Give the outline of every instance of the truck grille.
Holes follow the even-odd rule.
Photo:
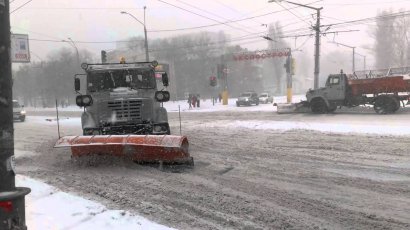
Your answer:
[[[120,120],[124,120],[131,121],[129,120],[136,121],[141,121],[141,117],[142,101],[140,100],[116,100],[112,101],[108,101],[108,107],[112,112],[116,114],[116,118]]]

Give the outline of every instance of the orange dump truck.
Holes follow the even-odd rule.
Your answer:
[[[405,104],[404,102],[409,100],[410,94],[410,68],[400,68],[401,72],[388,72],[388,74],[359,74],[347,75],[342,72],[339,74],[330,74],[324,87],[314,90],[309,90],[306,95],[307,100],[296,104],[278,105],[278,113],[283,113],[305,111],[309,108],[312,113],[323,113],[334,112],[337,108],[342,106],[353,107],[361,105],[373,105],[375,111],[380,114],[387,114],[396,112],[401,106],[401,101],[404,108]]]

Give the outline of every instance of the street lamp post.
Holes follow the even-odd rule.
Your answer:
[[[74,41],[69,37],[68,39],[67,37],[68,41],[67,40],[63,40],[61,41],[66,42],[76,50],[77,64],[79,67],[80,65],[80,59],[79,52],[77,46],[76,46]]]
[[[357,47],[355,47],[344,44],[336,42],[331,42],[329,43],[334,43],[334,44],[343,46],[349,48],[351,48],[353,52],[352,55],[352,73],[356,72],[355,71],[355,54],[358,54],[355,52],[355,48]],[[362,54],[361,56],[363,56]]]
[[[145,14],[146,6],[144,6],[144,22],[142,22],[133,15],[125,11],[121,11],[121,14],[126,14],[130,16],[136,20],[138,22],[143,25],[144,29],[145,41],[145,47],[146,61],[149,62],[149,58],[148,45],[147,35],[147,31],[145,23]]]
[[[356,54],[363,57],[364,58],[363,63],[363,65],[364,69],[362,70],[366,70],[366,55],[363,55],[356,52],[355,54]]]
[[[314,89],[320,88],[319,87],[319,82],[320,62],[320,10],[324,9],[323,8],[323,7],[318,8],[289,1],[284,0],[285,3],[286,2],[295,5],[311,9],[316,11],[316,25],[314,26],[315,34],[315,59],[314,78]],[[275,2],[282,2],[283,0],[269,0],[268,3]]]

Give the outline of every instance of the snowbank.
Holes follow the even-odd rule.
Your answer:
[[[228,100],[228,105],[224,105],[218,102],[213,105],[212,100],[208,99],[204,101],[201,100],[199,108],[189,108],[187,101],[172,101],[164,103],[164,107],[166,108],[168,112],[178,112],[179,108],[177,107],[180,106],[181,112],[205,112],[228,111],[276,111],[276,107],[274,107],[272,103],[268,104],[260,104],[257,106],[253,105],[249,107],[250,106],[246,106],[236,107],[236,98],[232,98]],[[286,96],[282,96],[280,97],[274,97],[274,103],[286,103]],[[293,102],[299,102],[306,99],[304,95],[294,95],[293,98]]]
[[[360,123],[345,121],[343,123],[332,121],[315,122],[311,121],[306,122],[298,121],[275,121],[257,120],[235,121],[225,121],[214,121],[211,123],[200,124],[199,126],[210,128],[214,127],[221,128],[244,128],[262,130],[283,130],[283,131],[299,129],[300,130],[311,130],[323,132],[340,133],[366,134],[389,135],[410,135],[410,124],[406,124],[394,122],[386,122],[383,124],[374,124],[367,122]]]
[[[87,229],[109,230],[113,229],[132,230],[142,229],[144,230],[148,229],[159,230],[171,228],[154,223],[143,217],[134,215],[126,211],[120,210],[109,210],[104,206],[98,203],[70,194],[60,191],[56,188],[39,181],[24,176],[16,175],[16,182],[17,186],[29,187],[32,191],[26,198],[26,223],[29,230],[40,230],[71,229],[76,230]]]

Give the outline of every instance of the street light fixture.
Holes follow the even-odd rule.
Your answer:
[[[69,37],[68,38],[67,37],[68,41],[66,40],[62,40],[62,41],[67,43],[71,45],[69,46],[71,46],[76,50],[77,64],[79,67],[80,65],[80,58],[78,49],[74,41]]]
[[[328,42],[331,43],[349,48],[351,48],[353,52],[352,55],[352,73],[356,72],[355,71],[355,49],[356,47],[351,46],[344,44],[336,42]],[[361,56],[363,56],[362,54]]]
[[[316,33],[315,36],[315,60],[314,79],[314,89],[317,89],[319,86],[319,75],[320,59],[319,61],[320,55],[320,10],[324,9],[323,8],[323,7],[318,8],[289,1],[283,0],[269,0],[268,2],[270,3],[275,2],[279,4],[279,3],[283,1],[288,3],[291,4],[311,9],[316,11],[317,16],[316,21],[316,25],[313,27]]]
[[[121,11],[121,14],[126,14],[132,17],[133,18],[142,25],[143,25],[144,29],[145,41],[145,49],[146,57],[146,61],[149,62],[149,58],[148,45],[147,35],[147,31],[145,23],[145,14],[146,6],[144,6],[144,22],[142,22],[133,15],[125,11]]]

